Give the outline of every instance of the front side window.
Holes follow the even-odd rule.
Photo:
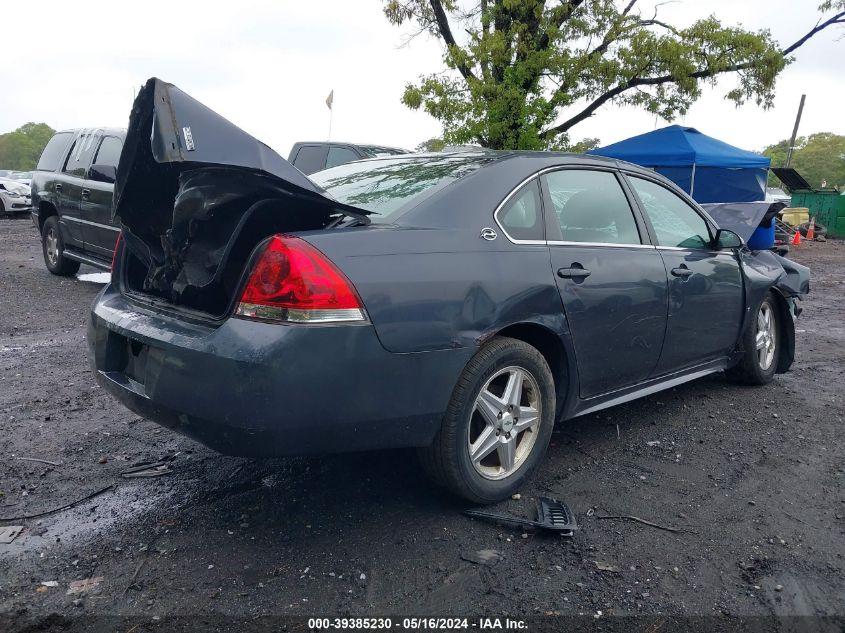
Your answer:
[[[615,175],[611,172],[571,169],[551,172],[543,176],[560,230],[564,241],[615,244],[642,244],[633,213],[623,190]]]
[[[326,169],[354,161],[361,159],[354,151],[348,148],[331,146],[329,148],[326,163]]]
[[[122,141],[116,137],[107,136],[103,138],[94,160],[94,164],[103,165],[109,165],[116,168],[118,164],[122,148]]]
[[[544,240],[544,234],[543,217],[538,182],[534,179],[523,187],[509,199],[507,203],[498,211],[497,218],[505,231],[513,240]]]
[[[659,246],[701,249],[710,247],[711,237],[707,222],[685,201],[672,191],[652,181],[637,177],[629,176],[630,181],[639,198],[655,232]]]

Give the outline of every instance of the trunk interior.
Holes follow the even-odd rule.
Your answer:
[[[127,254],[123,262],[127,289],[133,293],[161,299],[175,306],[181,306],[219,318],[226,313],[234,299],[251,254],[257,245],[272,234],[324,228],[333,218],[326,207],[291,195],[275,186],[267,177],[232,168],[205,168],[183,172],[179,177],[180,185],[170,210],[148,210],[159,218],[166,212],[171,222],[152,222],[134,229],[126,227],[125,240]]]
[[[335,201],[276,152],[174,86],[153,77],[143,86],[134,102],[115,180],[113,216],[120,218],[124,238],[123,291],[160,300],[217,318],[227,314],[254,248],[272,234],[325,228],[344,214],[367,224],[367,212]]]

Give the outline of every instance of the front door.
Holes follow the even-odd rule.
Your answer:
[[[650,224],[666,269],[669,281],[669,319],[666,339],[656,373],[663,374],[684,369],[703,362],[725,356],[734,348],[738,338],[744,305],[744,293],[742,275],[735,253],[731,251],[719,251],[712,248],[712,229],[704,217],[685,200],[665,186],[649,179],[629,175],[628,179],[639,200],[647,220]]]
[[[660,358],[667,321],[667,279],[662,259],[656,249],[647,243],[645,226],[637,220],[617,175],[611,171],[566,169],[545,174],[542,179],[546,198],[547,228],[552,266],[573,340],[579,373],[580,397],[587,398],[638,383],[651,376]]]

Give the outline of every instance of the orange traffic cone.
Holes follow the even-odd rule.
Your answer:
[[[801,244],[801,240],[800,231],[796,230],[791,242],[791,244],[796,246]]]
[[[815,220],[813,216],[810,221],[806,234],[806,239],[811,241],[814,240]]]

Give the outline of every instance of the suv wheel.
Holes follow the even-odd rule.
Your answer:
[[[533,347],[522,341],[497,336],[481,349],[467,365],[456,386],[440,429],[432,445],[421,451],[421,460],[426,471],[439,484],[474,503],[492,503],[507,498],[521,487],[541,461],[550,440],[554,421],[555,394],[553,377],[544,357]]]
[[[64,245],[57,216],[50,216],[44,223],[42,231],[42,246],[44,259],[46,266],[51,273],[61,276],[73,276],[80,269],[80,263],[64,257]]]

